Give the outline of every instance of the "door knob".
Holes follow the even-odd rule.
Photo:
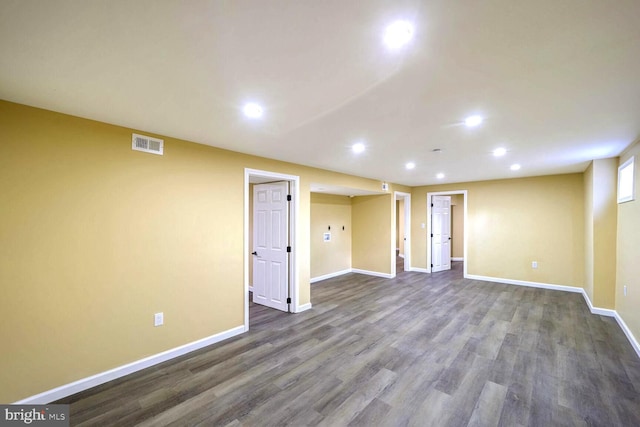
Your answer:
[[[250,254],[257,256],[258,255],[256,251],[255,251]]]

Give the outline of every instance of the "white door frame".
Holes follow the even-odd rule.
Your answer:
[[[392,253],[391,257],[392,261],[391,265],[392,267],[391,272],[393,277],[397,274],[396,267],[396,258],[397,210],[396,200],[402,199],[404,202],[404,215],[405,223],[404,228],[407,239],[404,243],[404,271],[411,271],[411,194],[397,191],[394,191],[392,225],[392,240],[391,238]]]
[[[295,175],[291,175],[248,168],[244,169],[244,253],[243,257],[244,263],[244,324],[245,332],[249,330],[249,268],[252,250],[249,246],[249,232],[250,228],[249,221],[249,190],[251,178],[263,178],[289,181],[290,185],[290,192],[292,195],[292,202],[290,216],[290,228],[289,233],[292,249],[289,266],[289,284],[291,299],[291,312],[295,313],[299,312],[299,259],[296,255],[299,247],[299,223],[300,195],[300,177]]]
[[[432,196],[449,195],[453,195],[462,194],[464,202],[464,230],[463,255],[464,259],[463,270],[463,277],[467,279],[468,273],[468,260],[467,247],[468,235],[467,208],[467,199],[468,194],[467,190],[457,190],[453,191],[431,192],[427,193],[427,240],[427,272],[432,274],[432,240],[431,236],[432,230],[431,217],[432,211],[431,206],[432,200]]]

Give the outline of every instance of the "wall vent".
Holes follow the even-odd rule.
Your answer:
[[[154,154],[163,155],[163,150],[164,142],[163,140],[146,136],[137,134],[132,134],[132,148],[133,150],[145,152]]]

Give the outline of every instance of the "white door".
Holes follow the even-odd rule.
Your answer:
[[[432,272],[436,272],[451,269],[451,196],[432,196]]]
[[[289,182],[276,182],[267,184],[254,184],[253,199],[254,204],[253,223],[253,302],[284,311],[289,311],[288,300],[289,296],[288,275],[288,267],[289,255],[288,251],[289,203],[287,199]]]

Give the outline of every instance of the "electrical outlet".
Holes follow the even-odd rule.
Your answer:
[[[155,313],[154,316],[154,325],[155,327],[160,326],[162,326],[164,322],[163,313],[161,312],[159,313]]]
[[[623,287],[623,291],[625,298],[627,295],[627,287],[625,284]]]
[[[536,261],[532,261],[532,269],[537,269],[538,267],[538,262]]]

